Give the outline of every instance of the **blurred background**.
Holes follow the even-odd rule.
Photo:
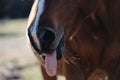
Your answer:
[[[42,80],[42,76],[39,69],[38,63],[34,55],[28,46],[27,43],[26,35],[25,34],[27,22],[27,19],[29,15],[30,10],[34,0],[0,0],[0,80]]]
[[[34,0],[0,0],[0,80],[43,80],[42,76],[40,72],[39,66],[37,60],[34,55],[30,49],[30,48],[27,43],[26,35],[26,31],[27,19],[29,15],[30,10]]]
[[[32,52],[28,46],[26,37],[26,33],[27,19],[29,15],[31,7],[34,1],[35,0],[0,0],[0,80],[43,80],[42,75],[40,71],[39,66],[37,60]],[[62,80],[62,77],[59,77],[60,80]]]

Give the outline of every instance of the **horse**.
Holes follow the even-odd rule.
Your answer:
[[[65,76],[66,80],[120,80],[120,26],[120,1],[118,0],[35,0],[28,20],[27,34],[30,44],[31,48],[38,59],[39,60],[43,75],[45,80],[56,80],[56,76],[59,74]]]

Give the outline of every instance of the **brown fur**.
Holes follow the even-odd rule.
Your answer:
[[[44,19],[44,24],[51,22],[54,24],[54,28],[56,32],[58,32],[60,28],[64,27],[65,35],[64,34],[65,44],[64,51],[62,60],[58,62],[60,62],[61,66],[63,66],[58,68],[58,73],[62,71],[62,73],[66,78],[66,80],[120,80],[120,0],[46,0],[46,5],[50,4],[48,5],[50,6],[46,6],[46,14],[42,14],[41,20]],[[45,79],[46,80],[56,80],[56,77],[50,78],[45,72],[44,68],[42,67],[43,72]]]

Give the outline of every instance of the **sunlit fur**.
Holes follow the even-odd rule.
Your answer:
[[[44,10],[45,2],[45,0],[36,0],[36,3],[33,4],[36,5],[34,9],[33,7],[33,11],[31,11],[30,18],[28,19],[35,19],[33,20],[29,20],[28,25],[29,26],[31,27],[29,28],[33,38],[38,48],[41,49],[40,46],[40,45],[37,35],[37,31],[36,30],[39,24],[40,17]],[[29,22],[32,21],[34,22]],[[36,9],[37,9],[37,10],[36,11]],[[31,24],[31,25],[30,26],[30,24]]]

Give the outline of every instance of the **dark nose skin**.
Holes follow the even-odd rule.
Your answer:
[[[41,46],[41,51],[44,53],[50,54],[50,53],[54,51],[54,50],[50,48],[52,44],[56,37],[55,33],[52,29],[48,28],[39,28],[37,31],[37,35],[39,39],[39,41],[41,45],[40,48]]]

